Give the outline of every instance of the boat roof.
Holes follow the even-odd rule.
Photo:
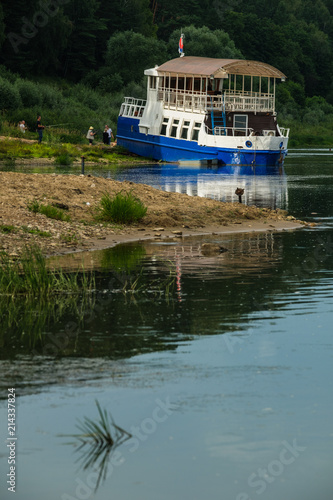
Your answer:
[[[158,73],[164,73],[203,76],[213,76],[217,78],[226,77],[230,74],[237,75],[255,76],[281,78],[287,78],[282,72],[272,66],[262,62],[249,60],[227,59],[211,58],[191,56],[186,56],[173,59],[155,68]]]

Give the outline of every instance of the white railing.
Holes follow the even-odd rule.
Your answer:
[[[281,134],[281,136],[285,137],[289,137],[289,133],[290,129],[288,128],[279,127],[279,130]]]
[[[158,93],[158,100],[163,101],[164,108],[169,109],[181,111],[187,111],[201,113],[205,113],[207,106],[207,94],[203,92],[195,91],[180,90],[178,91],[171,89],[160,87]]]
[[[270,112],[274,111],[274,94],[263,94],[247,92],[237,93],[230,93],[226,92],[224,95],[224,99],[225,107],[226,111],[241,111],[264,112]]]
[[[142,117],[144,109],[146,105],[146,100],[131,98],[133,97],[125,97],[120,109],[119,116],[134,117]]]
[[[206,133],[210,135],[225,136],[236,136],[234,135],[250,136],[255,131],[251,128],[247,127],[248,128],[236,127],[231,127],[217,126],[212,129],[207,126],[205,126]]]
[[[242,127],[233,127],[215,126],[213,130],[207,126],[205,126],[206,133],[210,135],[223,136],[244,136],[248,137],[256,135],[253,128],[247,127],[248,128]],[[281,128],[278,129],[279,133],[273,130],[263,130],[259,135],[263,137],[266,136],[285,137],[289,137],[289,129]]]
[[[226,91],[223,95],[212,95],[205,92],[186,90],[179,90],[160,87],[158,91],[158,99],[163,102],[165,108],[169,109],[202,113],[208,110],[217,109],[215,110],[236,111],[269,112],[274,111],[274,95],[254,92],[230,92]]]

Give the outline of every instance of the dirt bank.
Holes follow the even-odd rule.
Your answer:
[[[114,245],[118,242],[137,239],[160,237],[175,237],[216,232],[291,229],[301,227],[301,223],[281,210],[260,209],[237,203],[224,203],[214,200],[189,196],[185,194],[163,192],[146,185],[123,182],[88,176],[45,174],[28,174],[8,172],[0,172],[0,251],[4,251],[14,257],[19,256],[25,246],[36,242],[48,255],[86,249],[101,248]],[[95,218],[96,209],[103,194],[107,192],[113,195],[122,190],[126,192],[131,191],[148,207],[147,214],[140,223],[129,226],[122,226],[97,222]],[[65,213],[70,216],[70,222],[55,220],[29,210],[26,206],[35,200],[44,205],[54,205],[61,204],[65,206]]]

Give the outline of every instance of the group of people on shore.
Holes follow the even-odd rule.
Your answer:
[[[44,127],[41,122],[41,117],[39,114],[37,117],[36,130],[38,134],[38,142],[39,144],[42,142],[43,134]],[[18,127],[23,134],[24,134],[27,129],[28,131],[28,127],[26,125],[25,120],[21,120],[18,124]]]
[[[111,138],[114,140],[112,129],[106,124],[103,134],[103,143],[107,145],[111,145]],[[39,114],[37,117],[36,130],[38,134],[38,141],[39,145],[42,142],[44,126],[42,124],[41,117]],[[91,125],[88,131],[86,137],[89,141],[89,145],[92,145],[95,138],[96,133]],[[18,127],[23,134],[28,128],[26,125],[24,120],[19,122]]]
[[[113,133],[111,128],[107,125],[105,125],[105,128],[103,134],[103,143],[107,145],[111,145],[111,138],[114,139]],[[90,145],[92,145],[96,134],[98,132],[95,132],[93,127],[91,126],[88,131],[86,137],[88,140]]]

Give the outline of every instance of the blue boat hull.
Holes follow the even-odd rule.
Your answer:
[[[281,154],[280,150],[274,151],[246,151],[237,149],[209,147],[198,145],[197,142],[174,138],[140,133],[139,128],[139,120],[135,118],[121,117],[118,118],[117,133],[117,144],[140,156],[166,162],[195,161],[209,162],[214,160],[223,165],[251,166],[255,165],[276,166],[281,165]],[[287,152],[286,151],[282,152],[282,160]]]

